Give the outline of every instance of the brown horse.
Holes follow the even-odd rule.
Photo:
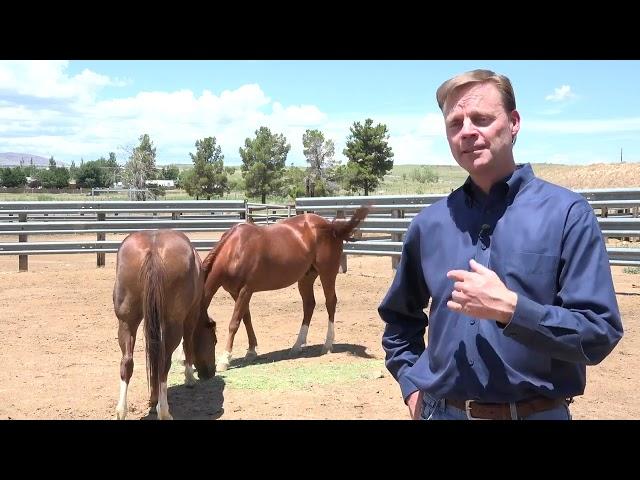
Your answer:
[[[125,419],[127,412],[127,389],[133,370],[133,354],[137,329],[143,317],[146,348],[147,381],[151,388],[150,407],[156,406],[158,419],[171,419],[167,399],[167,377],[171,364],[171,355],[182,339],[185,358],[185,383],[192,386],[195,382],[191,365],[195,365],[201,379],[215,375],[215,323],[208,316],[201,303],[203,291],[204,275],[200,258],[188,238],[181,232],[165,229],[153,231],[142,231],[131,234],[121,243],[117,256],[116,279],[113,294],[114,311],[119,321],[118,338],[122,353],[120,369],[120,396],[116,411],[117,419]]]
[[[316,278],[320,277],[325,296],[329,320],[327,333],[322,353],[331,351],[334,339],[334,316],[337,302],[335,283],[343,250],[343,243],[369,212],[369,206],[357,208],[351,219],[329,221],[315,214],[304,214],[289,218],[267,227],[261,227],[251,223],[237,224],[225,233],[203,262],[206,277],[203,304],[208,306],[221,285],[236,301],[229,327],[229,332],[225,352],[218,358],[217,369],[222,372],[229,366],[235,335],[242,318],[247,331],[249,346],[246,357],[256,357],[257,340],[252,326],[249,308],[250,299],[254,292],[281,289],[289,286],[296,282],[303,301],[303,319],[297,340],[292,348],[292,353],[299,353],[306,342],[307,334],[315,304],[313,285]]]

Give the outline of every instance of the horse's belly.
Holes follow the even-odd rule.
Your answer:
[[[254,277],[252,282],[254,291],[264,291],[282,289],[290,286],[298,282],[306,273],[310,269],[310,264],[300,262],[295,264],[290,264],[270,265],[263,269],[263,275]]]

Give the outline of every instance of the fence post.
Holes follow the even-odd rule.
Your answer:
[[[394,209],[391,213],[391,218],[404,218],[404,210]],[[396,270],[401,257],[395,256],[395,255],[391,257],[391,265],[392,269]],[[402,241],[403,233],[391,233],[391,240],[395,242],[398,241]]]
[[[105,253],[97,253],[97,267],[104,267],[106,262],[105,261]],[[99,241],[103,241],[107,238],[105,238],[105,233],[100,232],[102,233],[97,233],[97,240]],[[105,213],[98,213],[97,216],[97,220],[100,221],[104,221],[105,219]]]
[[[347,257],[344,251],[341,255],[340,262],[340,272],[342,273],[346,273],[347,271]],[[340,209],[336,211],[336,218],[345,218],[345,211]]]
[[[172,220],[179,220],[180,214],[180,212],[172,212]]]
[[[19,255],[19,272],[28,271],[28,255]],[[19,222],[27,222],[27,213],[19,213]],[[28,242],[28,234],[19,234],[19,242]]]

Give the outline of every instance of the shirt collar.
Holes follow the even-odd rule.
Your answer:
[[[513,199],[520,189],[536,176],[535,175],[530,164],[523,164],[517,165],[515,170],[492,186],[490,195],[499,195],[504,198]],[[484,203],[488,196],[474,183],[470,176],[468,176],[462,187],[468,199],[473,202]]]

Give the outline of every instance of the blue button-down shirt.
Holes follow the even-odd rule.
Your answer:
[[[493,186],[488,195],[484,195],[470,180],[446,198],[426,208],[415,217],[407,231],[400,263],[390,289],[377,310],[386,323],[382,341],[386,356],[386,366],[399,383],[404,398],[416,390],[425,391],[436,398],[470,399],[488,402],[512,402],[539,396],[566,398],[584,393],[586,366],[597,364],[610,353],[622,336],[623,331],[604,241],[592,208],[581,195],[537,178],[528,164],[518,166],[513,174]],[[448,309],[454,282],[446,277],[447,272],[454,269],[468,270],[471,257],[492,270],[518,297],[515,313],[508,325],[503,326],[492,320],[474,318]],[[429,314],[424,313],[431,298]],[[429,333],[425,350],[425,330]]]

